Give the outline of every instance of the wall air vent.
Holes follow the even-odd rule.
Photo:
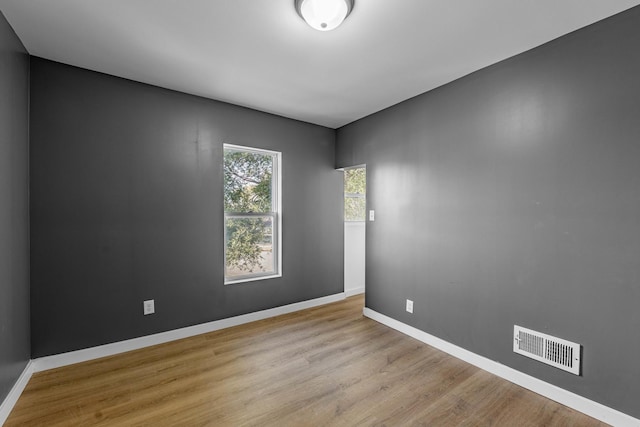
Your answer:
[[[515,325],[514,328],[514,352],[531,358],[577,375],[580,375],[581,356],[581,345],[561,339]]]

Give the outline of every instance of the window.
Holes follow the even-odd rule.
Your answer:
[[[362,167],[345,169],[344,174],[344,220],[348,222],[361,221],[365,221],[366,217],[366,168]]]
[[[276,277],[281,276],[281,221],[279,189],[280,183],[280,162],[281,154],[277,152],[224,144],[224,189],[225,253],[225,284]]]

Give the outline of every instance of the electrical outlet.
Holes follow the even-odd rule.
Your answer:
[[[375,214],[374,210],[369,210],[369,221],[375,221]]]
[[[154,300],[145,300],[147,301],[143,301],[143,311],[144,315],[154,314],[155,312],[155,307]]]
[[[408,299],[406,301],[406,311],[410,313],[413,313],[413,301]]]

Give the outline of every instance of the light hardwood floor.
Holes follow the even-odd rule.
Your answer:
[[[603,426],[598,421],[503,380],[367,318],[362,316],[363,298],[357,295],[345,301],[114,356],[34,374],[7,421],[6,426],[252,426],[353,426],[358,425],[397,426],[412,425],[447,426]]]

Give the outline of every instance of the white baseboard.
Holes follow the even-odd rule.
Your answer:
[[[126,352],[189,337],[243,324],[327,304],[345,299],[345,293],[341,293],[328,296],[278,307],[201,324],[118,342],[80,350],[34,359],[34,372],[38,372]]]
[[[31,360],[29,361],[21,374],[5,399],[0,404],[0,426],[4,424],[26,386],[34,371],[34,366]]]
[[[365,293],[365,286],[351,289],[345,289],[345,295],[347,298],[352,296],[360,294]]]
[[[413,327],[365,307],[363,312],[365,316],[436,348],[466,362],[548,398],[611,425],[618,427],[640,427],[640,420],[591,400],[533,377],[484,357],[471,352]]]

